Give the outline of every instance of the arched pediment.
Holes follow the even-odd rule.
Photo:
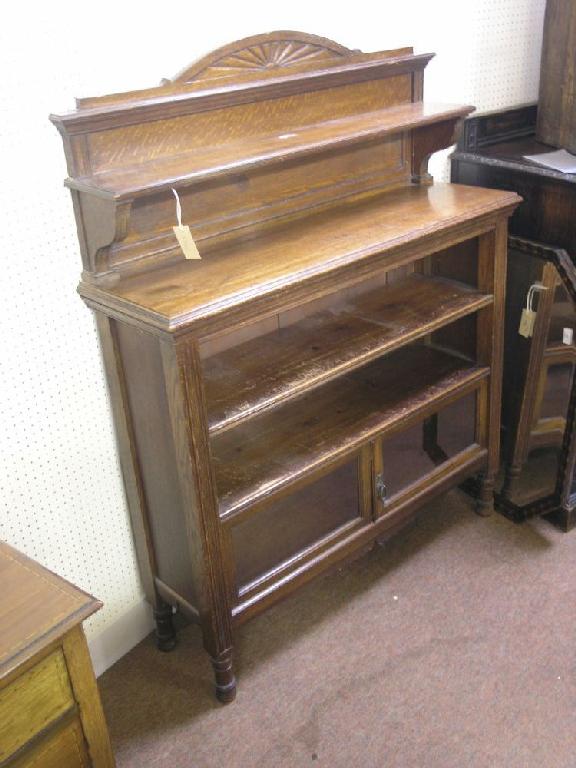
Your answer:
[[[324,37],[293,31],[278,31],[245,38],[217,49],[186,68],[173,78],[171,82],[182,84],[220,78],[294,66],[313,60],[337,58],[352,53],[350,49]]]

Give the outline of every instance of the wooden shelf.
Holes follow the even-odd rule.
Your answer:
[[[249,341],[208,358],[204,365],[210,431],[214,434],[249,418],[260,412],[321,384],[347,370],[351,370],[465,315],[476,311],[492,303],[492,297],[457,282],[414,274],[401,281],[355,297],[340,305],[314,314],[295,323]]]
[[[417,103],[409,103],[314,124],[293,127],[288,131],[250,137],[240,142],[230,142],[135,165],[101,172],[93,175],[66,179],[67,186],[74,189],[96,193],[101,196],[118,200],[133,199],[150,193],[207,181],[216,178],[302,157],[367,141],[380,139],[389,135],[447,120],[464,117],[473,111],[473,107]]]
[[[334,208],[276,226],[257,235],[208,248],[200,243],[201,261],[181,260],[176,264],[137,275],[124,275],[106,288],[83,282],[78,290],[89,302],[116,310],[123,316],[129,315],[164,330],[176,331],[194,324],[200,334],[228,327],[256,310],[261,314],[268,302],[274,308],[294,300],[305,279],[308,292],[329,286],[335,290],[343,279],[356,280],[390,264],[392,254],[405,250],[415,243],[421,248],[426,239],[473,221],[477,226],[480,218],[515,206],[519,199],[514,193],[448,184],[439,184],[429,187],[410,186],[361,200],[345,202]]]
[[[272,498],[278,491],[310,473],[357,449],[395,424],[435,404],[442,399],[466,391],[488,375],[489,369],[479,367],[441,351],[422,345],[411,345],[331,382],[319,389],[214,437],[211,443],[221,518],[233,517],[260,500]]]

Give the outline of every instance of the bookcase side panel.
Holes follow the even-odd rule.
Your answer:
[[[124,364],[128,400],[133,422],[134,438],[142,473],[158,577],[162,582],[192,605],[196,606],[194,579],[187,536],[184,503],[181,495],[164,383],[160,344],[157,338],[128,325],[117,323],[117,334],[120,353]]]

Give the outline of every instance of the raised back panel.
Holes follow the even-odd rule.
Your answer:
[[[195,239],[199,244],[208,239],[215,244],[228,236],[234,236],[249,227],[252,231],[282,216],[297,214],[353,194],[406,183],[409,175],[404,136],[383,140],[375,153],[374,147],[362,147],[284,164],[281,168],[273,168],[249,174],[238,174],[230,179],[202,184],[182,190],[180,194],[184,221],[189,224]],[[165,253],[174,246],[171,228],[176,222],[174,197],[169,191],[147,198],[141,198],[133,203],[129,227],[126,238],[114,248],[111,257],[111,265],[125,262],[144,248],[150,253]]]
[[[280,218],[297,216],[347,197],[410,183],[412,177],[411,124],[397,126],[392,117],[380,118],[380,111],[422,100],[422,72],[432,55],[414,55],[411,48],[370,54],[353,51],[325,38],[294,32],[277,32],[248,38],[218,49],[156,88],[78,101],[77,112],[51,118],[63,134],[83,255],[85,280],[127,269],[140,270],[182,257],[171,229],[177,223],[171,186],[179,190],[184,223],[188,224],[203,253],[223,240],[252,234]],[[277,159],[243,165],[242,158],[258,156],[261,145]],[[284,139],[297,136],[296,141],[308,142],[305,149],[285,150]],[[193,175],[207,166],[212,170],[206,178]],[[383,120],[393,127],[375,136]]]
[[[324,69],[338,66],[352,57],[355,62],[369,61],[374,58],[374,54],[364,54],[357,50],[351,50],[334,41],[315,35],[293,31],[280,31],[248,37],[219,48],[188,66],[171,79],[163,78],[161,86],[136,91],[75,99],[77,108],[81,109],[164,95],[195,92],[209,87],[251,82],[277,78],[279,74],[313,71],[320,65]],[[413,53],[411,46],[377,53],[379,59],[405,56]]]
[[[96,131],[85,135],[86,149],[92,173],[155,160],[229,142],[241,142],[253,137],[267,135],[293,128],[380,109],[412,101],[412,82],[410,73],[394,77],[344,85],[332,88],[298,92],[285,97],[278,97],[204,110],[193,114]]]

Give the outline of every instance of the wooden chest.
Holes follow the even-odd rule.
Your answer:
[[[81,622],[101,606],[99,602],[7,545],[0,542],[0,767],[5,768],[112,768],[114,763],[107,730]]]

